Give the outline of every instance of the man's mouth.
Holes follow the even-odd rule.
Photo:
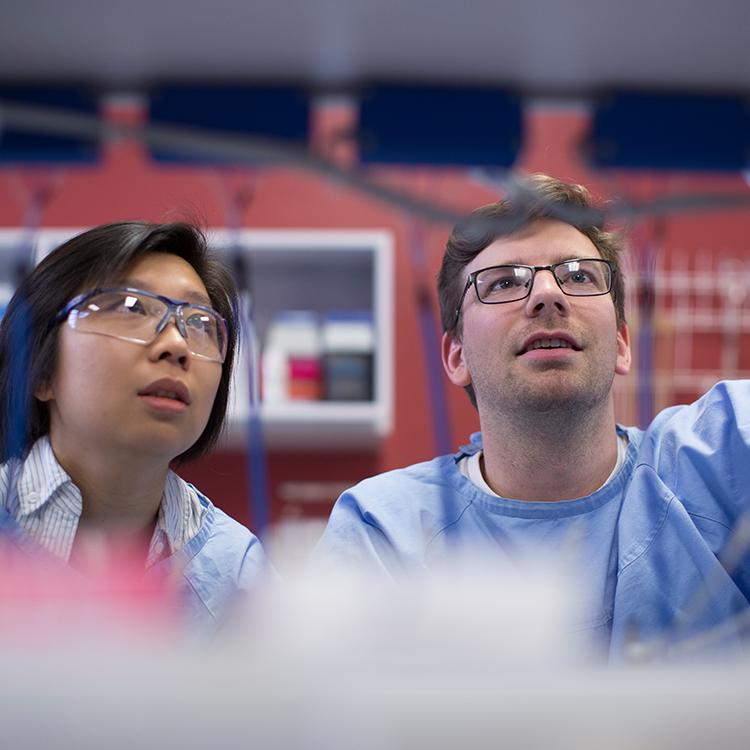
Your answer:
[[[522,354],[539,349],[557,349],[564,348],[578,351],[578,349],[574,344],[567,340],[562,338],[541,338],[533,341],[522,350],[521,353]]]
[[[526,350],[542,348],[573,348],[569,342],[558,338],[551,339],[540,339],[533,342]]]

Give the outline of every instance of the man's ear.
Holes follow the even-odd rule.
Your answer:
[[[617,362],[615,372],[620,375],[626,375],[630,371],[631,361],[631,355],[629,339],[629,333],[627,324],[623,323],[618,330],[617,335]]]
[[[450,380],[455,384],[462,387],[471,384],[471,377],[465,362],[462,343],[455,336],[448,333],[444,333],[442,339],[442,359],[444,368]]]

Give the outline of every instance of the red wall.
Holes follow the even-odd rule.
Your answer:
[[[316,503],[281,502],[278,485],[289,480],[352,484],[367,475],[431,458],[436,450],[418,316],[417,293],[426,287],[434,302],[434,283],[449,225],[421,223],[399,210],[321,176],[285,168],[215,168],[154,165],[139,144],[129,141],[108,142],[102,161],[95,167],[53,170],[4,167],[0,172],[0,226],[15,227],[35,222],[33,208],[39,208],[39,225],[47,227],[83,227],[123,219],[167,220],[175,209],[189,209],[212,227],[235,226],[258,228],[387,228],[395,235],[395,429],[376,452],[351,454],[273,454],[268,457],[274,499],[273,516],[326,515],[334,498]],[[586,168],[578,147],[588,125],[587,113],[579,108],[531,108],[526,112],[523,150],[517,165],[524,172],[545,171],[562,178],[584,183],[602,197],[612,194],[643,202],[676,190],[745,191],[741,176],[601,175]],[[634,255],[656,236],[666,252],[673,247],[714,247],[718,243],[729,253],[744,254],[750,232],[750,212],[724,211],[683,216],[671,215],[660,224],[649,218],[634,225]],[[371,178],[424,200],[442,203],[462,213],[497,199],[501,190],[471,179],[461,169],[371,169]],[[253,523],[246,509],[243,456],[224,452],[182,471],[219,505],[242,521]],[[463,392],[443,380],[448,393],[453,448],[463,443],[479,423]],[[325,121],[319,121],[315,144],[344,165],[355,158],[345,143],[326,149]],[[137,122],[143,115],[130,105],[109,107],[108,118]],[[623,421],[634,419],[633,392],[628,392],[620,402]],[[423,237],[424,262],[419,262],[412,243],[417,228]],[[332,111],[329,126],[346,115]],[[666,339],[661,345],[662,354],[670,349]],[[669,368],[668,357],[658,365]]]

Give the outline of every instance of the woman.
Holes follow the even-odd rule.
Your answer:
[[[195,632],[212,633],[240,593],[249,591],[274,574],[256,537],[212,505],[210,501],[169,469],[206,453],[215,444],[224,423],[237,336],[236,292],[226,268],[209,254],[203,235],[191,225],[124,222],[97,227],[72,239],[51,253],[28,275],[9,304],[0,328],[0,539],[19,554],[53,567],[62,563],[90,578],[134,564],[151,579],[175,581],[179,608]]]

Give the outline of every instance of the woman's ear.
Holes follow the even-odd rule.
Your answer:
[[[46,380],[36,386],[34,394],[37,399],[42,402],[46,402],[54,399],[54,389],[50,380]]]

